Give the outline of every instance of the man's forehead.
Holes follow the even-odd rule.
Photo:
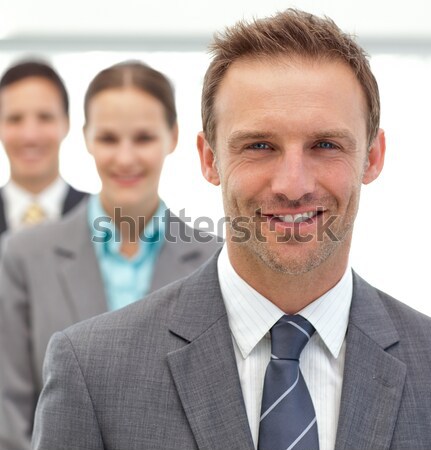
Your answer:
[[[281,54],[267,55],[244,56],[231,63],[222,77],[216,97],[217,100],[217,94],[225,84],[232,80],[249,76],[253,80],[253,74],[258,70],[265,70],[269,72],[296,69],[297,71],[308,70],[310,67],[318,71],[323,65],[328,66],[342,66],[354,76],[355,76],[353,69],[344,61],[340,58],[334,57],[330,57],[325,55],[313,57],[307,55],[303,56],[296,54]],[[262,87],[268,84],[264,81]]]
[[[313,59],[295,55],[279,55],[252,57],[243,57],[233,62],[226,71],[215,94],[214,110],[216,114],[222,103],[224,107],[229,106],[242,97],[245,91],[254,98],[265,95],[266,91],[270,92],[274,86],[281,85],[284,93],[289,87],[292,73],[296,72],[301,81],[303,74],[321,73],[322,69],[335,68],[333,75],[342,78],[350,78],[354,85],[361,88],[359,81],[349,65],[337,58],[322,57]],[[327,84],[332,84],[332,76],[329,80],[319,79],[320,86],[323,91]],[[309,86],[304,84],[304,93]]]
[[[229,129],[233,124],[231,120],[248,117],[247,122],[250,125],[257,120],[257,125],[269,114],[278,111],[289,111],[290,118],[295,107],[304,108],[326,107],[332,109],[337,105],[344,107],[346,100],[353,105],[359,105],[362,117],[366,120],[367,112],[367,104],[364,92],[360,83],[351,67],[338,59],[332,59],[324,58],[312,60],[306,57],[280,55],[261,58],[242,58],[234,62],[226,72],[217,92],[214,104],[215,124],[230,122]],[[328,127],[334,130],[334,123]]]

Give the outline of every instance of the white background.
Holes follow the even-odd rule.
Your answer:
[[[408,2],[372,1],[304,1],[295,3],[286,1],[150,1],[77,0],[73,2],[16,0],[0,0],[0,71],[17,58],[26,54],[22,49],[43,50],[37,53],[48,57],[66,81],[71,97],[71,131],[62,148],[61,171],[64,177],[76,187],[94,192],[99,189],[99,182],[91,159],[86,152],[81,134],[83,121],[82,100],[87,83],[102,68],[128,58],[142,59],[165,73],[173,80],[176,88],[181,140],[176,151],[166,162],[160,189],[162,196],[175,212],[184,208],[187,215],[192,217],[207,216],[216,221],[223,216],[220,192],[201,177],[195,143],[196,132],[200,130],[200,92],[203,76],[209,60],[203,49],[214,31],[243,18],[267,15],[290,6],[296,6],[309,11],[330,16],[346,31],[354,32],[372,55],[372,66],[380,86],[382,105],[382,127],[386,130],[387,144],[386,165],[380,179],[363,189],[360,214],[357,220],[351,262],[355,270],[374,285],[431,316],[431,298],[429,285],[431,245],[431,209],[428,205],[431,156],[429,129],[431,121],[431,2],[418,0]],[[4,155],[0,151],[0,186],[8,179],[8,167]],[[148,50],[160,48],[160,41],[169,52]]]

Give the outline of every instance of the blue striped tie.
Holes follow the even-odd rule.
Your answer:
[[[299,367],[299,356],[315,330],[313,326],[303,317],[295,315],[285,315],[271,328],[271,359],[268,365],[265,376],[260,423],[258,450],[319,450],[316,416],[310,395]]]

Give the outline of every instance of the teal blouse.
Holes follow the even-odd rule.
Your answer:
[[[146,224],[139,240],[139,250],[133,257],[127,258],[120,253],[121,242],[120,233],[113,221],[104,210],[98,195],[92,195],[89,200],[88,209],[88,221],[92,235],[92,240],[105,288],[108,310],[116,310],[139,300],[149,292],[155,264],[164,243],[164,235],[165,223],[162,219],[166,212],[166,205],[161,200],[157,210],[150,222]]]

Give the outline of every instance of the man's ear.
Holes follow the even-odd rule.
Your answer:
[[[220,178],[219,173],[217,168],[215,156],[213,150],[210,145],[205,138],[205,134],[203,132],[199,132],[197,138],[197,146],[200,158],[201,168],[202,173],[206,180],[213,184],[217,186],[220,185]]]
[[[377,135],[372,144],[368,153],[367,157],[363,176],[362,181],[364,184],[368,184],[375,180],[379,175],[383,168],[386,148],[385,135],[383,130],[379,128]]]
[[[66,116],[65,119],[63,133],[62,140],[64,140],[68,134],[70,130],[70,120],[68,116]]]
[[[84,139],[88,153],[92,155],[92,152],[90,143],[88,135],[88,130],[86,125],[85,123],[82,129],[84,138]]]

